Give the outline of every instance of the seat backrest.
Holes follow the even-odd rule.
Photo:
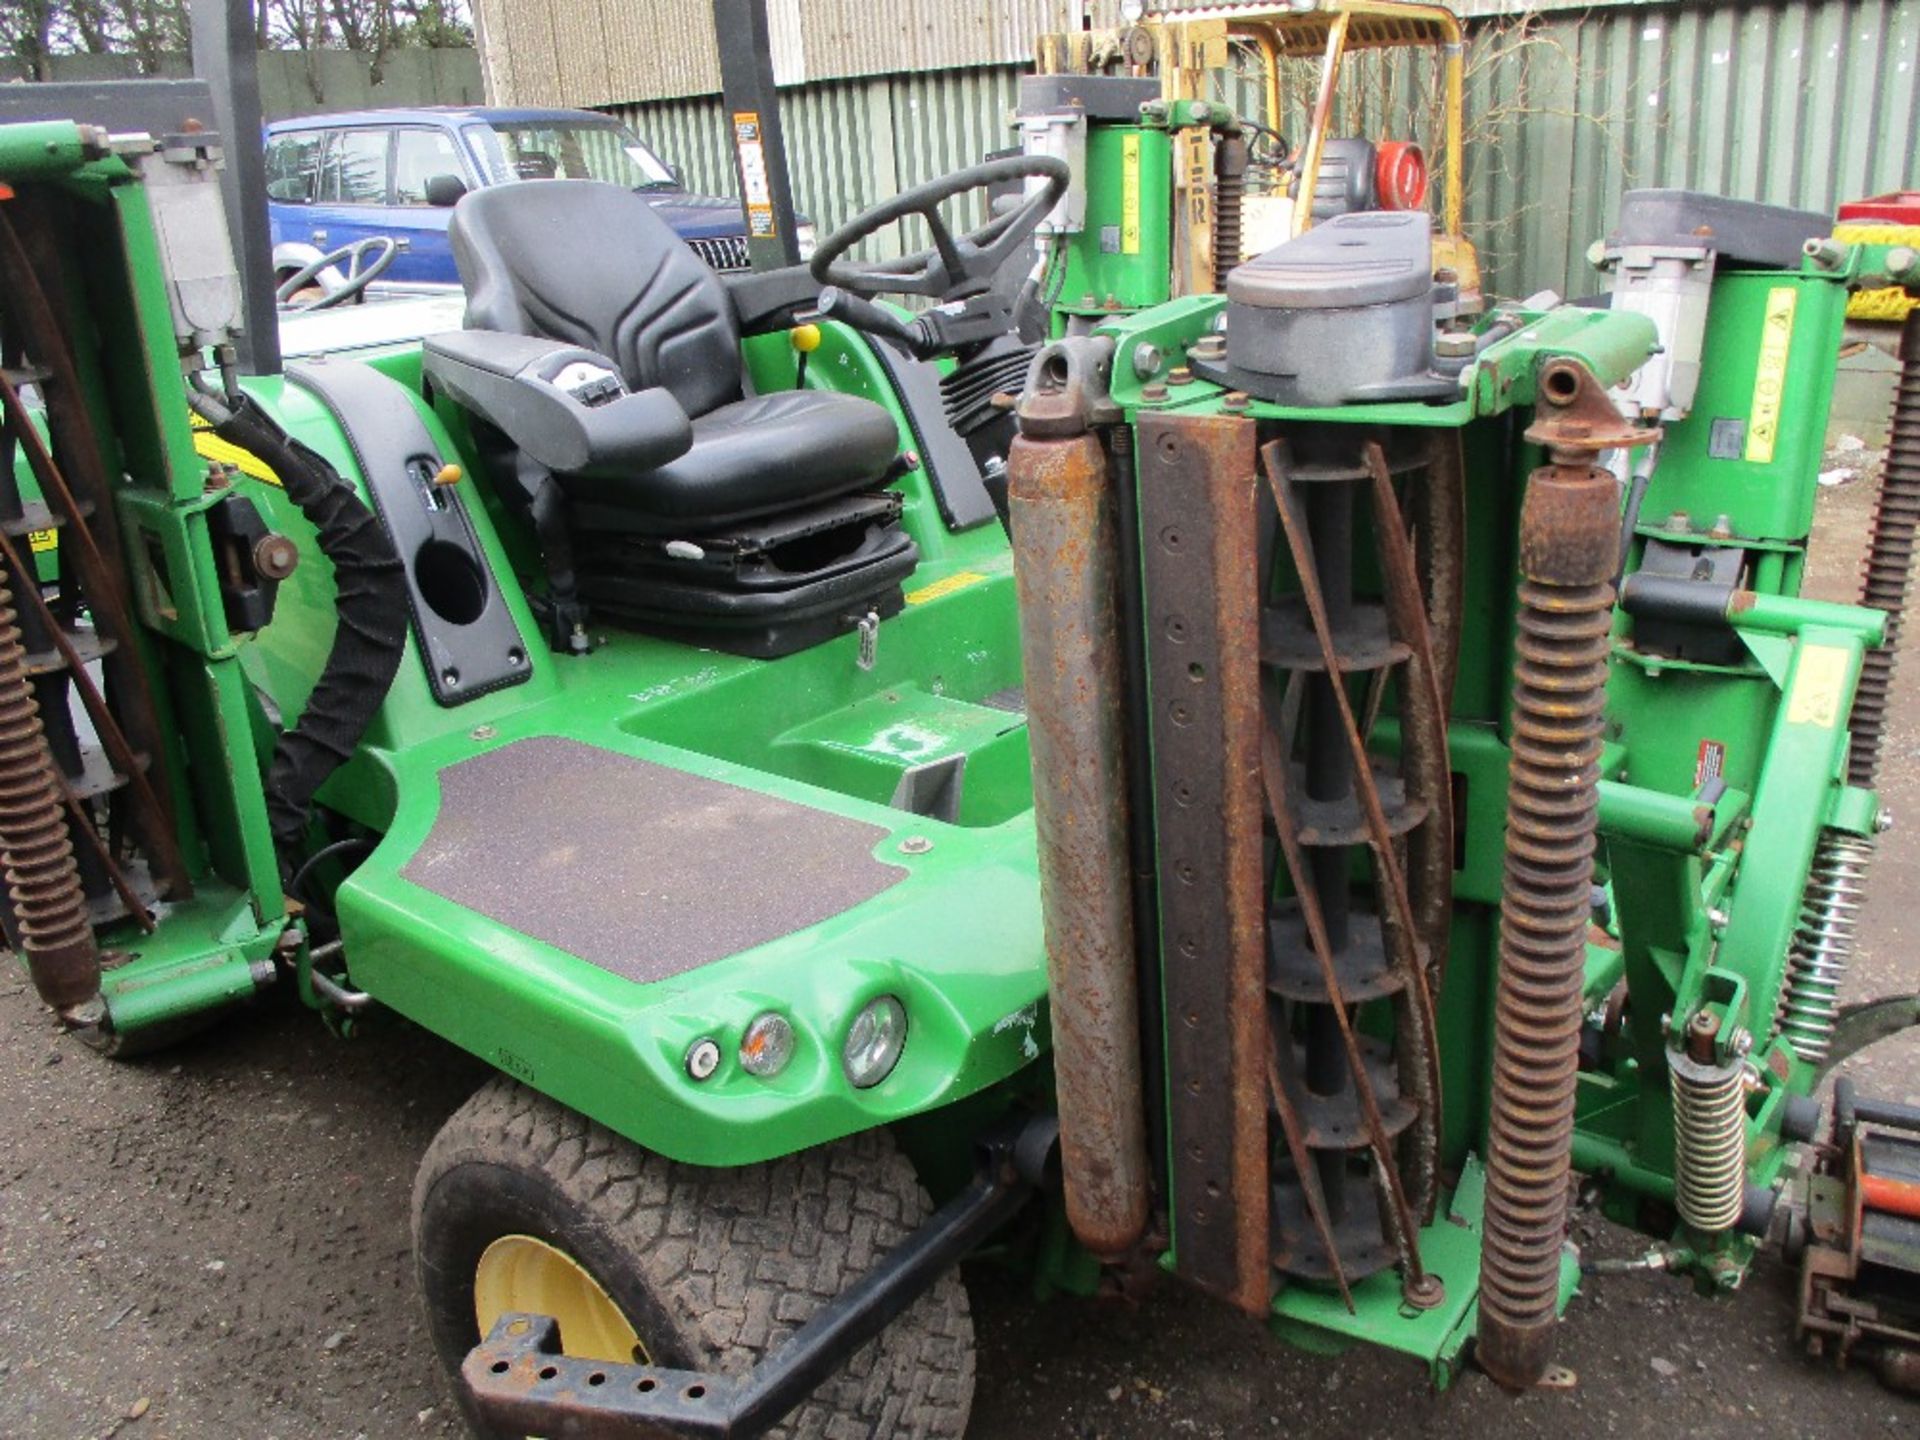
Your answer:
[[[546,337],[590,348],[614,360],[632,390],[664,386],[693,417],[740,398],[742,370],[736,314],[722,283],[639,194],[616,185],[584,180],[541,180],[486,187],[467,194],[457,203],[450,224],[451,247],[467,297],[466,326]]]

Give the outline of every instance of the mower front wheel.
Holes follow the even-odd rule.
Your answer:
[[[765,1164],[728,1169],[685,1166],[663,1159],[521,1085],[500,1077],[485,1086],[449,1119],[428,1150],[414,1187],[413,1232],[420,1285],[436,1352],[456,1381],[460,1363],[501,1312],[518,1309],[556,1315],[565,1352],[579,1357],[742,1374],[913,1230],[931,1209],[916,1176],[884,1131],[870,1132]],[[975,1361],[970,1312],[959,1276],[949,1273],[878,1338],[858,1351],[771,1435],[786,1437],[917,1437],[921,1440],[960,1440],[970,1411]]]

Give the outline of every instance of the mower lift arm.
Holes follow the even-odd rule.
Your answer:
[[[938,1277],[1013,1217],[1050,1172],[1057,1143],[1057,1120],[1045,1115],[984,1140],[976,1178],[850,1288],[828,1303],[748,1373],[736,1376],[565,1357],[556,1320],[546,1316],[506,1314],[463,1362],[462,1378],[486,1427],[507,1434],[563,1435],[578,1440],[749,1440],[772,1428],[854,1353],[924,1294]]]

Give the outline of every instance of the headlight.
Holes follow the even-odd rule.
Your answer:
[[[740,1061],[746,1072],[761,1078],[771,1078],[783,1070],[792,1056],[794,1045],[794,1033],[790,1021],[776,1012],[764,1012],[750,1023],[743,1037],[740,1048]]]
[[[890,1074],[901,1056],[907,1031],[907,1017],[903,1004],[894,996],[880,996],[867,1005],[854,1017],[843,1047],[843,1068],[850,1083],[856,1088],[869,1088],[880,1083]]]
[[[810,261],[816,251],[817,237],[816,227],[811,223],[798,223],[796,227],[796,239],[799,258],[802,263]]]

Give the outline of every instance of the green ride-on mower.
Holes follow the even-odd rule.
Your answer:
[[[1048,1288],[1129,1287],[1169,1271],[1310,1346],[1369,1341],[1417,1358],[1443,1387],[1474,1360],[1509,1388],[1563,1381],[1551,1334],[1581,1275],[1566,1223],[1574,1172],[1704,1291],[1732,1290],[1762,1242],[1802,1256],[1808,1342],[1911,1379],[1920,1116],[1849,1092],[1830,1113],[1813,1099],[1828,1066],[1916,1018],[1911,997],[1844,1011],[1836,997],[1881,810],[1871,781],[1915,524],[1914,344],[1861,607],[1798,597],[1839,325],[1849,287],[1920,281],[1913,253],[1831,243],[1814,217],[1663,191],[1633,196],[1605,250],[1612,305],[1461,314],[1436,300],[1430,226],[1416,212],[1342,215],[1234,270],[1225,286],[1027,347],[1000,275],[1076,178],[1054,157],[993,160],[879,206],[825,241],[809,267],[716,277],[629,192],[560,181],[479,191],[455,211],[465,326],[237,373],[240,301],[209,131],[109,134],[79,120],[0,126],[0,398],[12,492],[0,497],[0,824],[9,935],[44,1001],[91,1046],[128,1057],[282,990],[346,1035],[393,1014],[498,1068],[429,1147],[414,1193],[417,1272],[434,1342],[477,1434],[960,1436],[972,1398],[972,1325],[953,1263],[990,1239]],[[865,236],[909,213],[928,217],[931,250],[884,265],[848,259]],[[937,218],[947,200],[1012,181],[1020,196],[965,235]]]

